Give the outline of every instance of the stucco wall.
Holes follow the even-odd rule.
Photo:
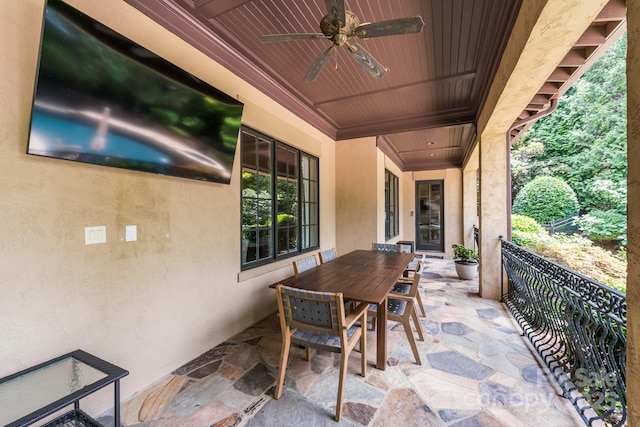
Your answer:
[[[369,249],[373,241],[377,239],[377,210],[378,202],[377,191],[379,178],[378,159],[378,152],[374,138],[363,138],[353,140],[337,141],[335,152],[336,176],[336,242],[338,254],[344,254],[356,249]]]
[[[628,37],[627,62],[627,92],[628,96],[627,107],[629,118],[627,126],[628,144],[628,199],[627,218],[628,224],[627,293],[628,323],[627,336],[628,347],[627,354],[626,391],[629,413],[629,426],[640,426],[640,169],[637,165],[640,161],[640,121],[634,119],[640,107],[640,0],[627,1]]]
[[[239,275],[240,179],[239,154],[236,158],[231,185],[222,185],[29,156],[25,154],[44,0],[4,1],[0,21],[0,234],[0,377],[66,352],[81,348],[131,371],[121,384],[123,399],[275,310],[275,294],[266,286],[292,273],[290,260],[249,275]],[[335,245],[334,142],[278,105],[120,0],[67,0],[72,5],[245,103],[243,123],[320,157],[322,242],[327,247]],[[107,244],[84,245],[84,226],[106,225]],[[112,406],[111,390],[82,407],[94,413]],[[138,225],[138,241],[124,243],[124,225]]]

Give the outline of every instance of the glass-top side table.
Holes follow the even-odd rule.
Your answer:
[[[119,380],[129,372],[81,350],[72,352],[19,372],[0,379],[0,425],[9,427],[26,426],[73,404],[75,409],[71,412],[81,413],[79,406],[80,399],[112,383],[114,384],[114,426],[119,427]],[[86,414],[82,413],[83,418],[87,418]],[[53,420],[50,425],[56,425]]]

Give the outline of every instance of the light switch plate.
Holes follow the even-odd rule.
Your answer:
[[[106,242],[106,226],[92,226],[90,227],[85,227],[85,245],[104,243]]]
[[[125,227],[125,239],[127,242],[132,241],[136,241],[137,239],[137,226],[135,225],[129,225]]]

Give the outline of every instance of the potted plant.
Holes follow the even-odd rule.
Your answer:
[[[465,247],[464,245],[457,243],[452,245],[454,252],[454,260],[457,274],[461,280],[469,280],[475,278],[477,274],[479,260],[479,256],[473,249]]]

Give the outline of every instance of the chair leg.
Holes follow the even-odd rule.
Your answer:
[[[360,348],[361,364],[361,376],[366,377],[367,364],[366,351],[366,337],[367,333],[366,326],[366,318],[363,320],[364,326],[361,326]]]
[[[420,321],[415,305],[414,305],[412,310],[411,311],[411,315],[413,319],[418,336],[420,341],[424,341],[424,336],[421,322]]]
[[[417,364],[421,366],[421,361],[419,353],[415,339],[413,334],[408,316],[403,316],[402,323],[404,328],[408,339]]]
[[[347,368],[348,362],[348,352],[344,351],[341,354],[340,372],[339,376],[338,393],[336,407],[336,411],[335,420],[339,422],[342,414],[342,406],[344,387]]]
[[[419,290],[418,291],[416,294],[416,297],[417,303],[419,307],[422,317],[426,317],[426,313]]]
[[[308,346],[305,348],[306,354],[305,353],[306,361],[310,361],[311,359],[311,347]]]
[[[278,376],[276,388],[274,395],[275,400],[281,397],[285,375],[289,352],[290,348],[291,340],[290,336],[287,334],[283,339],[283,344],[281,352],[280,363],[279,371]]]

